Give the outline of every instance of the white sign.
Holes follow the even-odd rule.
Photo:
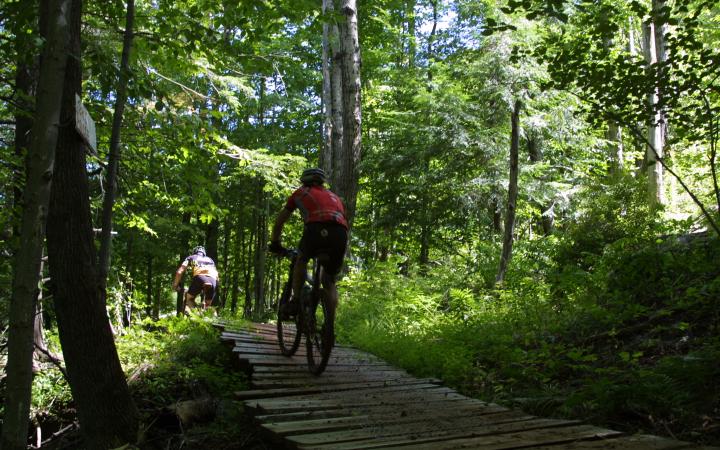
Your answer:
[[[93,151],[97,151],[95,124],[89,113],[82,103],[80,98],[76,93],[75,100],[76,98],[75,111],[76,111],[75,126],[77,131],[85,142]]]

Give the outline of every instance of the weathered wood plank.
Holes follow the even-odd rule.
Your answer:
[[[399,398],[397,401],[383,404],[378,404],[373,402],[350,404],[327,401],[320,403],[316,401],[298,402],[287,402],[278,404],[276,409],[270,410],[265,414],[256,415],[256,419],[260,422],[280,422],[304,420],[305,418],[334,417],[345,415],[359,414],[390,419],[425,416],[429,415],[433,417],[446,417],[455,415],[472,413],[478,415],[496,414],[503,413],[507,414],[526,415],[522,412],[507,409],[498,405],[491,404],[466,402],[461,399],[451,399],[431,401],[420,400],[404,402]],[[299,407],[300,402],[309,409],[304,409]],[[282,411],[287,408],[291,411]]]
[[[347,447],[352,449],[355,444],[362,447],[373,441],[373,446],[382,441],[393,442],[403,442],[410,440],[415,443],[422,442],[435,442],[453,438],[473,436],[472,432],[489,435],[516,432],[527,432],[535,430],[567,426],[577,424],[577,421],[564,421],[548,419],[542,419],[530,416],[521,416],[505,419],[493,415],[475,417],[459,418],[449,421],[432,422],[428,421],[387,423],[366,421],[364,425],[353,430],[343,430],[336,426],[336,431],[321,432],[310,434],[287,435],[287,439],[302,448],[318,446],[337,448]],[[488,420],[493,417],[496,421]],[[263,427],[269,427],[265,423]]]
[[[263,423],[262,426],[279,435],[303,435],[309,433],[316,433],[303,439],[299,437],[295,442],[312,443],[320,443],[328,441],[339,442],[372,438],[379,434],[386,437],[413,434],[417,436],[451,432],[469,427],[489,426],[498,426],[513,422],[521,422],[525,424],[512,429],[526,429],[539,426],[543,427],[569,424],[570,421],[560,421],[549,419],[541,419],[515,411],[487,414],[483,408],[464,408],[452,411],[447,409],[444,414],[433,414],[429,412],[403,415],[399,414],[391,415],[383,414],[388,411],[376,411],[364,414],[360,412],[356,415],[346,415],[343,421],[335,420],[329,422],[322,418],[317,418],[285,422],[273,422]],[[337,429],[333,434],[321,433]]]
[[[281,396],[274,398],[262,398],[251,401],[255,404],[262,405],[271,405],[277,402],[294,402],[321,399],[328,401],[332,401],[348,405],[371,404],[381,405],[415,401],[428,401],[462,397],[466,401],[487,404],[479,400],[473,400],[462,396],[449,388],[432,384],[416,384],[406,383],[393,386],[376,386],[368,388],[363,388],[318,392],[312,392],[308,394],[291,394],[287,396]]]
[[[346,443],[334,443],[318,445],[302,445],[302,449],[329,449],[338,450],[353,449],[394,448],[399,447],[417,450],[444,450],[467,449],[497,450],[522,448],[583,440],[607,438],[622,435],[615,431],[602,429],[586,425],[574,425],[510,432],[483,430],[470,430],[438,436],[422,437],[409,436],[404,438],[377,438],[360,441],[354,441]],[[287,438],[297,445],[295,436]]]
[[[293,377],[266,379],[252,377],[251,382],[255,389],[266,389],[279,388],[291,386],[311,386],[343,384],[377,382],[391,382],[412,381],[417,379],[409,375],[401,376],[387,376],[386,374],[372,375],[366,373],[356,376],[338,376],[308,377]],[[439,383],[441,380],[427,378],[428,382]]]
[[[692,443],[672,440],[655,436],[645,435],[632,435],[630,436],[623,436],[613,439],[605,439],[593,441],[581,441],[566,443],[558,445],[533,447],[533,450],[618,450],[622,449],[643,450],[698,450],[704,448]]]
[[[407,372],[398,369],[390,370],[375,370],[376,366],[368,366],[367,368],[359,367],[353,370],[334,371],[329,369],[319,377],[313,375],[305,371],[300,370],[279,372],[271,371],[255,371],[252,375],[253,380],[263,381],[278,380],[283,380],[289,378],[300,378],[317,380],[321,380],[327,378],[362,378],[367,377],[374,378],[378,377],[397,378],[410,376]]]
[[[373,388],[381,388],[397,386],[407,387],[410,386],[420,386],[424,385],[431,386],[436,386],[423,379],[412,379],[414,380],[391,381],[385,381],[358,383],[352,383],[332,385],[323,385],[295,388],[261,389],[235,392],[235,397],[240,400],[249,399],[289,396],[294,394],[298,395],[320,393],[326,393],[334,391],[338,391]]]

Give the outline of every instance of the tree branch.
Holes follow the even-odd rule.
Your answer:
[[[61,361],[57,357],[50,353],[47,349],[43,348],[36,344],[35,343],[35,348],[41,353],[47,357],[50,362],[58,368],[67,382],[68,380],[68,375],[65,369],[61,364]]]

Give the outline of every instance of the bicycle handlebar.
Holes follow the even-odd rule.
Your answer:
[[[275,253],[278,257],[284,257],[290,259],[294,259],[298,254],[298,250],[293,248],[287,248],[283,247],[280,251]]]

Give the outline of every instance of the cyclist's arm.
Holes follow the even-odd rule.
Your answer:
[[[278,214],[275,221],[271,235],[271,242],[280,242],[281,235],[284,225],[291,216],[292,215],[292,211],[284,207]]]
[[[183,275],[186,270],[187,265],[184,262],[177,270],[175,274],[175,276],[172,287],[173,287],[173,290],[177,290],[178,287]]]

